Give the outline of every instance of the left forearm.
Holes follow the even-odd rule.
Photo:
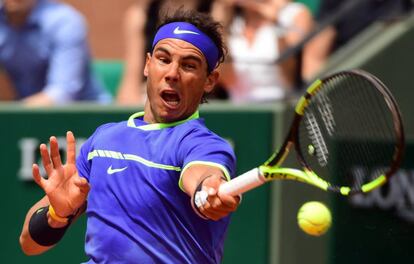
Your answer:
[[[220,178],[224,178],[223,172],[218,168],[210,166],[204,165],[193,165],[187,169],[184,173],[182,177],[182,185],[184,190],[189,196],[193,196],[195,190],[202,180],[210,176],[216,175]]]

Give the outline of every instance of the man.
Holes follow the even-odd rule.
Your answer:
[[[40,254],[58,242],[73,219],[83,212],[85,205],[87,215],[86,252],[90,259],[88,263],[220,263],[226,231],[229,221],[229,213],[236,210],[240,198],[218,193],[218,187],[235,174],[235,156],[228,143],[207,129],[198,117],[198,107],[206,94],[212,90],[218,77],[216,66],[224,60],[224,49],[218,23],[212,21],[210,17],[197,12],[180,10],[171,17],[166,18],[158,30],[153,42],[153,51],[147,55],[144,73],[147,78],[148,99],[142,112],[132,115],[128,121],[103,125],[85,142],[75,163],[75,138],[70,131],[67,135],[67,163],[62,165],[55,136],[50,138],[50,155],[44,143],[40,147],[42,162],[48,175],[48,180],[41,178],[37,164],[33,166],[33,177],[47,195],[33,206],[27,214],[20,239],[23,251],[27,254]],[[195,192],[201,189],[206,190],[209,194],[207,203],[197,208],[193,199]]]
[[[0,71],[10,79],[14,94],[14,100],[20,100],[29,105],[40,105],[44,106],[67,103],[74,101],[81,100],[104,102],[110,102],[110,96],[100,85],[93,74],[90,65],[90,56],[87,41],[87,33],[85,23],[81,15],[68,5],[47,0],[4,0],[0,10]]]
[[[152,40],[154,36],[156,27],[156,23],[163,14],[170,11],[176,6],[181,6],[186,9],[194,9],[200,11],[207,12],[209,8],[209,1],[191,0],[143,0],[136,1],[129,7],[124,16],[125,67],[120,85],[117,91],[117,96],[116,100],[118,104],[125,105],[131,105],[144,104],[146,99],[145,84],[145,80],[142,74],[145,62],[146,53],[152,49]]]

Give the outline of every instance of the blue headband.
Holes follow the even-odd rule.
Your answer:
[[[160,41],[167,38],[171,38],[183,40],[193,45],[199,49],[203,54],[206,59],[208,65],[208,69],[210,73],[216,66],[219,58],[219,52],[217,47],[214,43],[208,36],[193,25],[189,23],[185,22],[173,22],[168,24],[163,25],[157,32],[153,40],[152,49],[154,49],[155,45]]]

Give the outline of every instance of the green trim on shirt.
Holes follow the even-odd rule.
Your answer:
[[[175,122],[169,123],[156,123],[139,126],[136,126],[134,120],[136,118],[144,116],[145,112],[141,111],[143,112],[139,112],[135,113],[129,117],[127,125],[134,128],[140,129],[146,131],[158,130],[170,127],[176,126],[191,120],[200,118],[199,117],[199,111],[194,112],[191,116],[186,119]]]
[[[195,165],[206,165],[219,168],[224,174],[224,175],[228,182],[231,179],[230,174],[225,166],[222,165],[214,162],[204,161],[191,161],[193,162],[189,162],[182,170],[179,180],[178,185],[179,183],[179,188],[183,191],[185,191],[183,187],[182,178],[184,173],[190,166]]]

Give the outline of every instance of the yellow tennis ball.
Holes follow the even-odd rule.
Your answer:
[[[302,205],[298,212],[297,218],[299,227],[306,233],[313,236],[319,236],[323,234],[330,228],[332,219],[330,211],[323,203],[315,201],[311,201],[306,203]]]

